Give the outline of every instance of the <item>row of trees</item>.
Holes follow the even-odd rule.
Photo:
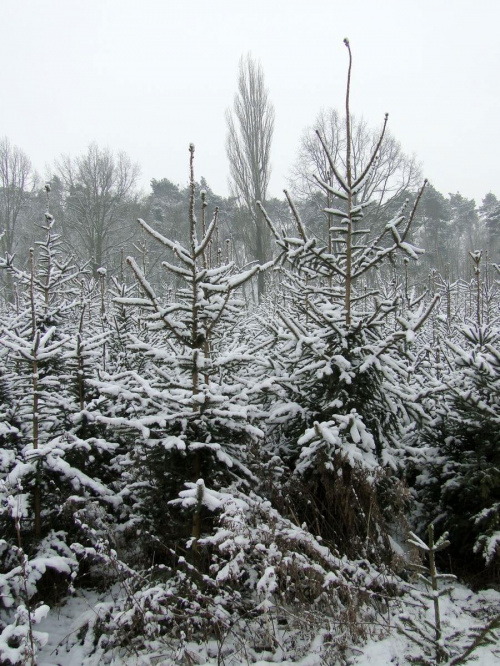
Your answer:
[[[153,281],[157,273],[157,252],[147,237],[132,221],[138,217],[149,217],[169,238],[186,239],[188,231],[183,215],[190,196],[189,186],[179,186],[165,178],[151,181],[151,194],[145,195],[137,190],[139,167],[126,155],[92,145],[79,157],[61,157],[50,176],[52,207],[64,233],[64,242],[82,265],[89,260],[95,277],[99,267],[118,271],[124,262],[122,257],[138,247]],[[220,237],[214,244],[234,253],[241,266],[254,260],[265,263],[270,257],[270,237],[267,225],[255,202],[262,202],[284,232],[288,232],[292,224],[285,199],[268,198],[274,114],[261,67],[248,55],[241,60],[234,109],[227,112],[227,147],[232,189],[230,198],[216,196],[202,177],[200,185],[221,210]],[[468,253],[480,247],[488,247],[489,262],[498,262],[500,258],[500,204],[493,192],[487,193],[480,206],[458,193],[445,196],[428,185],[413,224],[412,239],[427,251],[416,272],[423,281],[432,269],[450,278],[467,277],[469,270]],[[335,169],[345,169],[347,140],[345,115],[335,109],[321,111],[312,127],[305,131],[291,173],[291,191],[306,225],[332,248],[332,240],[328,239],[331,217],[321,211],[336,204],[334,195],[317,191],[316,178],[331,183],[335,173],[316,137],[321,133]],[[2,248],[7,254],[25,257],[36,239],[35,222],[43,212],[45,204],[44,189],[24,152],[4,138],[0,144],[0,225]],[[419,165],[414,157],[407,156],[389,131],[385,133],[361,195],[372,203],[365,216],[375,230],[408,199],[413,202],[422,179]],[[352,117],[350,142],[354,177],[365,169],[378,142],[378,132],[367,126],[366,121]],[[264,275],[260,273],[255,290],[247,290],[246,296],[262,302],[266,288]],[[4,277],[4,297],[13,300],[12,284]]]
[[[92,144],[85,155],[75,158],[63,158],[51,180],[52,209],[64,232],[65,244],[81,264],[90,260],[94,275],[100,266],[119,271],[123,255],[139,247],[150,272],[157,274],[157,260],[155,248],[133,221],[137,216],[148,217],[171,238],[184,239],[188,233],[183,214],[189,199],[189,187],[180,187],[166,178],[151,181],[151,195],[141,195],[136,188],[138,169],[125,154],[115,155]],[[495,195],[489,192],[478,209],[475,202],[456,193],[446,197],[429,185],[423,196],[413,224],[412,239],[427,251],[415,271],[423,281],[432,269],[453,279],[467,276],[470,270],[468,258],[469,252],[481,247],[488,248],[488,261],[497,263],[500,251],[500,204]],[[28,158],[5,139],[1,146],[0,216],[3,252],[23,258],[36,239],[36,221],[43,212],[45,204],[44,188],[34,174]],[[262,201],[285,232],[292,227],[285,199],[266,198],[266,189],[263,184],[255,189],[227,198],[216,195],[202,177],[199,186],[221,210],[218,245],[236,254],[241,265],[254,260],[265,261],[269,259],[270,239],[262,215],[251,201]],[[419,171],[412,160],[408,164],[400,154],[399,160],[405,164],[401,174],[377,163],[364,196],[374,203],[366,214],[374,229],[408,197],[413,202]],[[313,190],[314,168],[324,182],[331,182],[331,172],[318,162],[308,147],[313,138],[307,133],[301,158],[305,165],[300,175],[297,168],[291,190],[304,221],[319,238],[327,241],[329,218],[321,209],[335,205],[334,197]],[[332,129],[340,122],[337,114],[332,114],[331,120],[334,126],[317,124],[330,151],[336,142]],[[384,139],[381,148],[398,152],[397,143],[390,137]],[[265,291],[265,280],[260,276],[257,291],[261,300]],[[13,298],[12,291],[4,278],[4,297]],[[352,121],[357,139],[365,132]]]

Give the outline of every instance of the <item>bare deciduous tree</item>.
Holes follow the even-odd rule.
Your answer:
[[[24,152],[16,146],[12,145],[5,136],[0,142],[0,235],[0,246],[3,252],[13,256],[16,244],[16,233],[23,208],[29,203],[30,195],[35,185],[35,179],[30,160]],[[11,273],[7,272],[4,276],[6,291],[6,298],[11,301],[13,297]]]
[[[7,138],[2,138],[0,142],[0,230],[3,234],[2,241],[3,249],[10,254],[14,251],[16,226],[23,206],[27,203],[33,184],[33,175],[31,162],[25,153],[16,146],[12,146]]]
[[[132,195],[139,173],[139,166],[133,163],[125,153],[121,152],[115,156],[109,149],[101,149],[95,144],[91,144],[85,154],[75,158],[64,156],[56,166],[66,190],[66,214],[67,236],[72,239],[73,247],[83,259],[90,259],[94,273],[108,260],[111,250],[116,248],[122,238],[124,210]]]
[[[229,158],[232,190],[242,206],[247,209],[252,225],[252,250],[256,259],[263,263],[266,259],[269,246],[269,234],[266,223],[256,206],[256,201],[265,202],[270,175],[270,152],[274,126],[274,110],[265,87],[262,67],[249,55],[241,58],[239,68],[238,91],[235,97],[233,110],[228,110],[226,116],[228,129],[226,149]],[[264,274],[259,272],[258,285],[258,297],[261,302],[265,289]]]
[[[319,113],[313,126],[304,132],[299,149],[296,163],[292,170],[292,181],[295,197],[308,197],[316,190],[317,184],[314,178],[315,173],[323,182],[331,182],[332,174],[331,167],[323,149],[317,139],[317,131],[321,135],[337,169],[347,171],[346,158],[347,149],[346,120],[336,109],[328,109]],[[406,155],[399,144],[390,133],[386,132],[370,174],[363,186],[363,191],[358,193],[358,199],[373,202],[369,212],[374,223],[380,215],[383,206],[393,201],[401,202],[406,191],[415,191],[421,181],[420,167],[415,157]],[[372,156],[380,136],[380,131],[371,129],[364,120],[351,117],[351,136],[350,147],[352,162],[352,176],[354,180],[363,172]]]

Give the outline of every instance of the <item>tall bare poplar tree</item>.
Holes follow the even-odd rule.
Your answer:
[[[248,211],[252,226],[251,241],[252,250],[257,261],[264,262],[270,245],[269,233],[265,220],[256,206],[257,201],[265,202],[270,174],[270,151],[274,127],[274,110],[265,87],[262,67],[249,55],[241,58],[239,67],[238,91],[235,97],[233,110],[228,110],[226,116],[228,129],[226,149],[230,164],[230,171],[233,193]],[[258,278],[258,297],[260,303],[265,291],[264,273],[260,272]]]
[[[17,238],[19,222],[23,208],[27,205],[34,183],[34,176],[31,163],[26,154],[16,146],[13,146],[7,138],[1,138],[0,144],[0,249],[11,256],[14,252]],[[5,286],[5,295],[8,301],[12,301],[13,293],[12,276],[10,272],[6,272],[3,278]]]

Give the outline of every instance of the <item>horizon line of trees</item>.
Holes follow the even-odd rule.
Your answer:
[[[51,207],[65,247],[81,265],[88,263],[95,278],[99,268],[123,270],[123,257],[139,248],[146,270],[155,280],[158,272],[158,254],[148,238],[134,223],[138,217],[150,219],[165,235],[183,242],[189,233],[184,215],[190,192],[189,184],[183,187],[166,178],[151,179],[151,193],[141,194],[136,186],[139,169],[124,153],[115,153],[91,143],[86,153],[74,158],[66,156],[56,163],[49,181],[51,189]],[[480,205],[456,192],[445,196],[428,183],[421,200],[413,225],[412,240],[426,251],[417,267],[412,268],[412,279],[423,283],[433,271],[450,280],[472,278],[469,252],[483,250],[486,264],[500,263],[500,203],[495,193],[487,192]],[[17,255],[17,261],[27,266],[29,251],[36,239],[36,223],[46,206],[45,182],[36,175],[27,154],[4,138],[0,142],[0,240],[2,254]],[[230,253],[241,267],[256,260],[263,264],[269,257],[270,238],[261,213],[252,203],[252,196],[263,203],[285,234],[293,222],[285,197],[266,199],[264,187],[256,187],[243,196],[238,189],[229,197],[218,196],[203,177],[195,184],[220,211],[217,237],[212,240],[212,252]],[[322,209],[336,204],[331,195],[318,193],[313,187],[314,173],[327,182],[332,175],[312,149],[311,130],[304,137],[297,164],[301,161],[302,169],[294,167],[291,190],[306,227],[320,239],[327,239],[330,221]],[[374,202],[364,214],[372,225],[403,205],[405,200],[414,201],[421,174],[413,159],[408,164],[400,153],[395,168],[377,165],[377,172],[364,196]],[[339,114],[333,110],[329,116],[320,115],[318,125],[326,136],[329,149],[333,150],[335,137],[341,122]],[[373,146],[373,137],[364,124],[353,121],[359,155]],[[248,290],[247,298],[260,303],[265,293],[264,275],[260,275],[254,291]],[[2,275],[2,297],[13,301],[13,288],[9,276]],[[401,150],[390,136],[385,150],[393,155]]]
[[[123,256],[139,248],[144,268],[153,281],[158,278],[158,251],[134,222],[138,217],[150,219],[168,237],[185,242],[190,231],[182,215],[190,195],[190,184],[178,185],[166,177],[151,180],[149,194],[138,189],[139,166],[126,155],[91,143],[86,152],[76,156],[63,155],[55,162],[47,180],[51,188],[51,205],[66,248],[81,265],[88,263],[95,278],[99,268],[123,270]],[[380,232],[384,220],[406,204],[412,206],[423,181],[421,169],[416,157],[407,155],[385,125],[379,142],[380,132],[350,112],[324,108],[302,135],[289,180],[290,193],[306,227],[333,252],[332,215],[323,211],[340,204],[333,193],[318,191],[317,181],[333,184],[335,171],[352,169],[353,179],[369,168],[369,174],[355,195],[357,200],[371,203],[364,216],[369,225]],[[211,240],[213,253],[232,254],[240,267],[255,261],[263,264],[271,258],[271,237],[258,203],[265,207],[285,235],[293,226],[293,217],[287,203],[289,195],[285,189],[283,199],[268,194],[275,115],[261,64],[248,54],[240,59],[234,106],[226,111],[227,134],[226,151],[230,169],[230,196],[224,197],[213,192],[203,176],[197,185],[220,210],[217,238]],[[480,205],[457,192],[444,195],[430,184],[425,189],[413,224],[411,240],[425,250],[425,255],[411,273],[411,280],[423,283],[433,270],[447,280],[472,279],[469,252],[484,251],[486,265],[500,262],[500,202],[493,192],[486,193]],[[27,262],[29,249],[36,240],[35,223],[46,205],[44,183],[33,169],[29,157],[4,137],[0,142],[0,252]],[[262,304],[267,288],[266,277],[260,272],[255,289],[246,289],[245,298]],[[15,298],[10,276],[3,277],[3,296],[11,301]]]

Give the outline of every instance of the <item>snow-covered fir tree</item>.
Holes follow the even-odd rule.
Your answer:
[[[426,305],[421,297],[406,301],[404,316],[398,305],[399,293],[382,285],[377,274],[401,256],[417,259],[421,252],[407,241],[416,206],[408,212],[405,205],[386,223],[381,232],[373,235],[363,222],[364,212],[371,204],[363,198],[384,135],[387,117],[377,145],[366,167],[355,178],[351,148],[350,84],[351,64],[350,60],[346,99],[346,171],[342,174],[319,132],[318,138],[337,186],[316,177],[318,185],[334,205],[325,207],[328,241],[324,244],[304,226],[297,208],[286,192],[298,236],[282,235],[263,210],[280,250],[279,263],[282,268],[285,306],[279,309],[272,328],[276,337],[274,382],[283,388],[280,400],[270,413],[280,438],[275,451],[284,461],[289,473],[283,500],[287,511],[314,526],[333,548],[353,556],[381,557],[390,553],[387,538],[404,509],[404,493],[394,473],[401,470],[401,442],[415,426],[421,413],[409,386],[411,361],[405,352],[435,304],[435,299]]]

